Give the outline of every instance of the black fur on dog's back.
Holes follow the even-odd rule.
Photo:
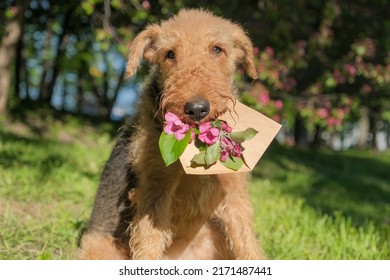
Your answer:
[[[96,195],[95,202],[91,217],[86,232],[98,231],[112,236],[121,242],[126,242],[129,238],[126,234],[128,226],[132,219],[133,213],[130,200],[128,198],[129,191],[137,186],[137,180],[135,175],[132,171],[132,167],[129,161],[129,145],[131,137],[134,131],[134,127],[129,121],[121,129],[117,141],[109,158],[105,165],[101,178],[98,191]]]

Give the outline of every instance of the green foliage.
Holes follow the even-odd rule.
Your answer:
[[[177,140],[176,139],[174,134],[167,134],[164,132],[161,133],[159,141],[159,146],[160,152],[164,161],[165,165],[168,166],[177,161],[182,154],[189,143],[191,135],[191,130],[188,130],[188,131],[183,139],[179,141]]]
[[[230,155],[226,160],[227,161],[221,162],[224,166],[228,168],[236,171],[240,169],[243,166],[244,162],[241,155],[241,157],[234,157]]]
[[[220,146],[220,141],[218,140],[213,144],[205,148],[205,162],[206,166],[209,166],[213,164],[220,159],[220,152],[221,151]]]
[[[236,142],[241,143],[245,141],[245,140],[249,140],[251,139],[259,132],[252,128],[248,128],[243,131],[230,133],[229,135],[232,140]]]

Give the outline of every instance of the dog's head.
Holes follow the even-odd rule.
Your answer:
[[[253,45],[241,26],[202,10],[182,10],[174,17],[157,25],[150,25],[135,38],[132,44],[126,71],[127,78],[134,75],[142,59],[156,66],[158,80],[161,90],[161,108],[163,112],[173,112],[185,123],[203,122],[213,120],[228,110],[228,102],[234,102],[236,92],[233,82],[234,73],[238,65],[242,64],[249,76],[255,79],[258,75],[254,64]]]

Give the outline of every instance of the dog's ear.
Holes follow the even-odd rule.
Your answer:
[[[234,23],[234,29],[233,36],[234,46],[236,53],[236,59],[238,63],[243,65],[248,75],[253,79],[257,79],[258,76],[254,61],[254,48],[252,43],[250,39],[242,28]]]
[[[153,62],[153,58],[157,50],[157,48],[155,44],[158,37],[160,33],[160,26],[156,25],[149,25],[147,28],[136,36],[131,45],[129,58],[126,69],[126,79],[134,75],[138,68],[141,60],[143,59],[150,62]]]

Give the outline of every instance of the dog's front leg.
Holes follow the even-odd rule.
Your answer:
[[[216,211],[216,215],[221,222],[227,241],[228,248],[236,259],[262,259],[266,258],[259,252],[260,245],[256,239],[253,224],[253,219],[252,206],[248,197],[246,185],[246,178],[241,175],[233,176],[229,175],[220,176],[219,180],[225,191],[225,196],[222,202]]]
[[[131,259],[145,260],[162,259],[164,255],[166,248],[169,247],[172,241],[172,233],[170,228],[171,216],[171,201],[172,201],[170,193],[161,191],[156,193],[156,190],[161,190],[161,186],[156,186],[157,188],[151,187],[145,190],[140,189],[134,194],[135,200],[135,216],[130,227],[130,239],[129,243]]]
[[[259,244],[254,234],[252,219],[252,211],[250,203],[246,198],[238,197],[229,197],[229,194],[224,201],[223,206],[217,215],[221,221],[227,238],[228,247],[236,259],[264,259],[264,256],[261,255],[259,251]]]

